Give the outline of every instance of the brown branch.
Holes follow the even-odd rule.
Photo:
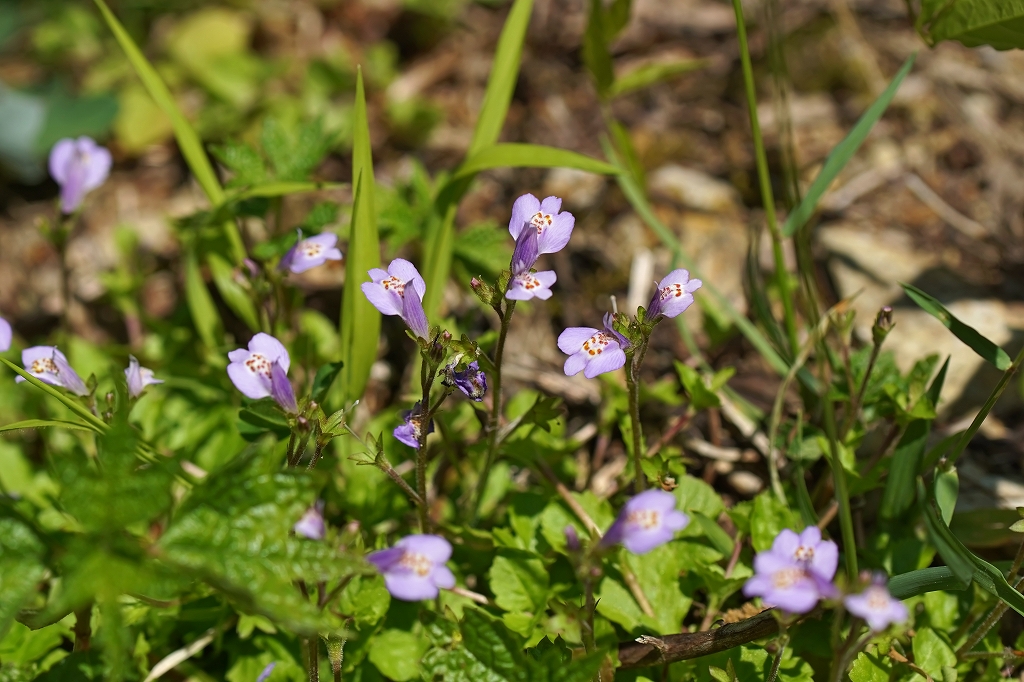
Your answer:
[[[753,617],[739,622],[724,625],[719,628],[706,631],[657,637],[645,636],[633,641],[619,643],[618,657],[623,669],[638,668],[671,663],[709,655],[776,634],[780,628],[774,610],[768,609]]]

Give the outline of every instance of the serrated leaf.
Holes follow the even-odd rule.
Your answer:
[[[211,147],[211,151],[217,159],[227,167],[234,175],[227,187],[246,187],[259,184],[265,180],[267,175],[264,160],[252,146],[241,142],[229,141],[221,145]]]
[[[393,629],[387,629],[374,635],[369,646],[368,658],[380,672],[390,679],[400,682],[404,682],[420,677],[420,659],[430,646],[429,641],[408,631]]]
[[[1001,371],[1006,371],[1011,366],[1012,361],[1008,354],[996,344],[985,337],[972,327],[962,322],[946,309],[939,301],[922,290],[910,284],[900,283],[909,298],[914,301],[917,305],[937,319],[959,339],[985,360]]]
[[[488,573],[489,584],[497,605],[507,611],[527,611],[535,613],[543,612],[546,606],[549,587],[549,578],[547,570],[540,558],[530,552],[502,549],[494,561]]]

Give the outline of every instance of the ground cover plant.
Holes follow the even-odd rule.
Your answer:
[[[951,528],[959,496],[958,464],[1000,398],[1021,391],[1013,378],[1024,358],[987,338],[920,285],[902,283],[902,293],[999,374],[972,419],[940,438],[934,430],[951,362],[923,346],[911,367],[901,369],[886,345],[901,327],[900,311],[883,305],[860,338],[852,301],[821,287],[812,247],[820,201],[884,115],[915,67],[909,56],[811,177],[775,207],[773,170],[763,137],[743,4],[734,0],[736,48],[762,218],[766,258],[750,249],[746,274],[751,316],[741,311],[651,204],[638,149],[612,103],[618,98],[706,66],[695,59],[616,70],[612,50],[631,18],[632,2],[591,0],[578,52],[600,104],[602,158],[554,146],[502,141],[535,5],[527,0],[496,9],[503,21],[465,155],[434,175],[414,163],[406,181],[378,180],[366,86],[386,68],[317,65],[321,79],[352,79],[344,122],[319,105],[310,117],[255,106],[273,69],[232,48],[202,61],[202,39],[169,38],[178,66],[157,65],[111,7],[99,0],[73,15],[108,34],[134,89],[128,101],[159,115],[203,198],[176,220],[181,301],[163,319],[140,312],[142,258],[135,239],[123,232],[116,266],[105,279],[116,326],[127,330],[126,344],[92,344],[75,333],[69,246],[112,171],[115,156],[85,128],[46,142],[46,171],[56,186],[36,227],[60,259],[61,307],[45,333],[0,318],[0,422],[0,679],[7,680],[727,680],[997,680],[1022,674],[1021,634],[1009,619],[1024,614],[1024,542],[1012,560],[975,548],[976,528]],[[586,280],[566,255],[576,241],[598,239],[563,198],[524,184],[493,210],[502,223],[459,228],[459,210],[480,178],[507,168],[561,168],[605,178],[666,254],[646,282],[586,281],[599,303],[574,312],[568,296]],[[1020,7],[965,0],[907,4],[923,47],[948,39],[1003,49],[1022,46]],[[723,418],[752,455],[764,481],[745,496],[710,483],[679,439],[694,424],[721,433]],[[739,365],[711,352],[725,343],[739,344],[775,378],[766,410],[734,385]],[[554,366],[533,368],[529,388],[508,358],[517,345],[548,343]],[[432,115],[428,105],[394,110],[395,138],[409,142]],[[302,278],[343,271],[327,315]],[[212,96],[203,112],[186,112],[176,86],[192,78]],[[587,388],[597,399],[584,411],[545,389],[562,381]],[[233,40],[227,15],[206,14],[199,35]],[[741,449],[686,442],[720,462],[750,459]],[[323,181],[319,169],[337,161],[339,144],[346,145],[345,182]],[[567,322],[551,338],[530,327],[539,309]],[[1011,519],[998,530],[1024,533],[1024,521]],[[299,216],[285,202],[310,196]]]

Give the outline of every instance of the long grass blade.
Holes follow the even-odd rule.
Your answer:
[[[619,168],[604,161],[569,150],[540,145],[517,143],[493,144],[481,150],[465,161],[454,174],[453,178],[458,179],[488,169],[506,167],[552,168],[556,167],[571,168],[598,174],[613,175],[620,172]]]
[[[340,326],[342,362],[340,389],[346,402],[360,398],[364,392],[376,353],[381,324],[381,315],[361,293],[360,284],[368,280],[368,270],[380,267],[380,251],[375,202],[375,184],[364,88],[361,70],[357,73],[356,96],[353,117],[353,174],[354,198],[343,295]]]
[[[915,52],[905,62],[888,87],[860,118],[852,130],[830,153],[824,165],[798,207],[790,213],[782,227],[782,236],[791,237],[812,217],[820,200],[836,177],[858,150],[867,137],[874,124],[879,120],[891,102],[901,84],[911,69],[916,57]]]
[[[30,419],[0,426],[0,433],[25,429],[32,429],[52,427],[73,430],[89,431],[95,433],[103,433],[99,428],[91,424],[67,420],[49,419]]]
[[[304,181],[281,181],[256,185],[230,195],[225,199],[225,203],[237,202],[253,198],[273,198],[318,191],[343,189],[347,183]]]

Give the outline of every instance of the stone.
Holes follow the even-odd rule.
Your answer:
[[[684,208],[712,213],[735,212],[739,205],[739,194],[732,185],[700,171],[673,164],[665,164],[648,175],[648,190],[653,197],[669,200]]]

